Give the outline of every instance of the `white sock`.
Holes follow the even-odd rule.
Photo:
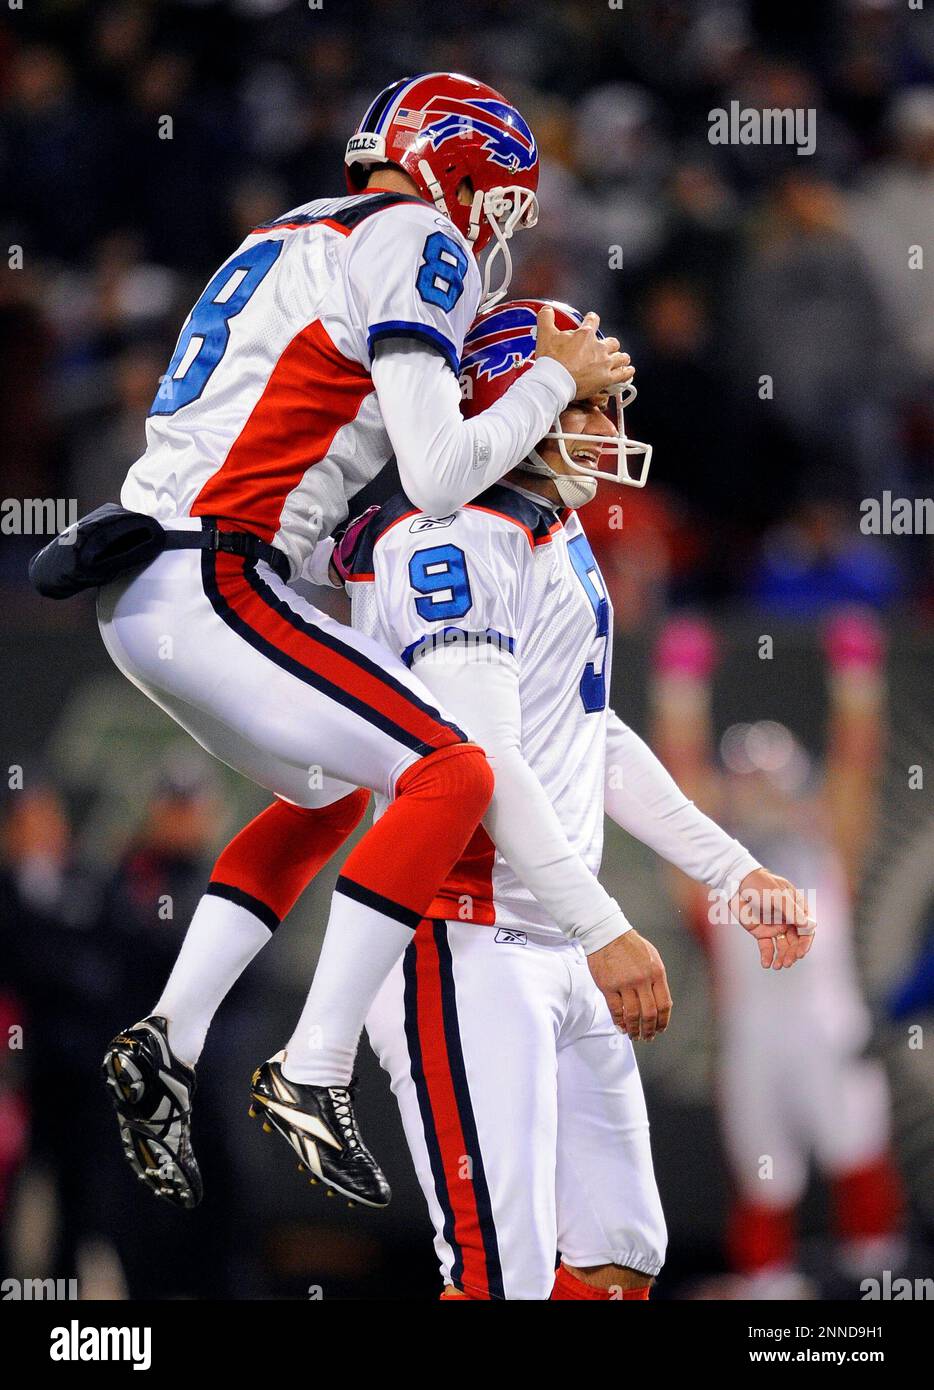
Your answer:
[[[165,988],[152,1012],[167,1018],[169,1042],[173,1053],[192,1067],[199,1058],[211,1021],[221,1003],[252,959],[271,938],[272,931],[245,907],[219,896],[205,894],[200,900]]]
[[[330,917],[312,985],[294,1033],[287,1046],[282,1071],[286,1078],[300,1084],[347,1086],[351,1078],[359,1040],[367,1013],[384,980],[413,937],[413,929],[336,891],[333,897]]]

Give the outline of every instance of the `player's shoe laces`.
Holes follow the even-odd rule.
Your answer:
[[[363,1143],[358,1130],[353,1107],[354,1080],[347,1086],[322,1086],[296,1083],[282,1076],[281,1064],[286,1053],[280,1052],[260,1066],[253,1075],[251,1116],[262,1115],[266,1132],[276,1130],[289,1142],[300,1158],[299,1171],[308,1173],[311,1183],[324,1182],[330,1195],[337,1191],[349,1199],[351,1205],[358,1203],[372,1207],[386,1207],[391,1197],[389,1185],[375,1160]]]
[[[116,1036],[108,1046],[102,1065],[102,1074],[116,1110],[121,1139],[127,1161],[139,1179],[157,1195],[183,1208],[193,1208],[199,1204],[203,1192],[201,1174],[190,1143],[191,1099],[195,1089],[195,1071],[174,1056],[168,1042],[166,1018],[152,1015]]]

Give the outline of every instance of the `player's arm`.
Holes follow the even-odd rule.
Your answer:
[[[468,645],[429,651],[417,666],[418,674],[428,688],[484,748],[495,775],[494,794],[482,824],[515,873],[569,938],[582,944],[595,980],[604,993],[615,1020],[633,1038],[647,1040],[667,1027],[672,1007],[663,964],[655,948],[633,929],[620,908],[571,845],[552,804],[521,750],[521,713],[518,668],[507,652]]]
[[[556,360],[542,359],[487,410],[467,421],[460,415],[461,385],[443,357],[416,344],[391,341],[378,345],[371,372],[405,492],[420,509],[433,516],[446,516],[471,500],[515,466],[552,427],[554,420],[576,394],[575,380]]]
[[[746,877],[761,867],[747,850],[689,800],[650,748],[613,710],[608,711],[605,811],[615,823],[692,879],[720,891],[741,884]]]
[[[829,713],[825,792],[837,847],[845,866],[851,891],[857,891],[863,874],[867,847],[871,843],[878,812],[880,777],[886,741],[885,640],[877,620],[869,612],[850,611],[834,619],[826,629],[824,644],[827,666]]]
[[[404,490],[414,504],[431,516],[445,516],[465,504],[513,468],[544,435],[573,398],[628,379],[632,371],[616,339],[597,340],[594,319],[572,334],[556,331],[549,310],[540,326],[538,358],[530,371],[488,410],[465,422],[460,412],[459,360],[465,336],[480,303],[480,278],[476,263],[453,228],[431,208],[406,204],[375,216],[355,233],[347,264],[348,292]]]
[[[486,751],[496,778],[494,798],[483,824],[494,843],[529,890],[569,937],[580,941],[589,954],[632,928],[619,907],[572,847],[548,797],[521,750],[521,713],[518,666],[514,658],[496,646],[481,646],[468,643],[428,650],[413,668],[438,700]]]
[[[611,711],[608,725],[606,810],[611,818],[696,882],[730,894],[730,906],[739,923],[756,939],[763,968],[788,968],[809,951],[815,925],[808,917],[806,895],[784,878],[766,869],[690,800],[648,746]],[[709,796],[716,784],[710,709],[710,679],[716,659],[715,643],[709,628],[695,620],[675,620],[663,633],[656,652],[656,669],[652,691],[656,740],[674,774],[698,796]]]

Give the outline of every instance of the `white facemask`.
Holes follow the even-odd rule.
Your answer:
[[[562,430],[559,417],[543,440],[556,442],[563,461],[575,476],[589,480],[602,478],[624,485],[640,488],[645,487],[652,456],[652,446],[626,437],[623,408],[632,402],[637,393],[635,386],[629,383],[611,391],[611,404],[614,408],[617,434],[613,436],[577,434]],[[523,467],[531,471],[554,477],[554,471],[545,463],[537,449],[532,449]],[[573,458],[570,450],[575,445],[583,445],[596,456],[592,464]],[[639,457],[641,466],[636,477],[629,471],[629,459],[633,457]]]

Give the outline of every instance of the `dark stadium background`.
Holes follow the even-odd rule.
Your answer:
[[[718,729],[742,718],[781,718],[817,755],[826,719],[819,627],[836,605],[857,600],[880,613],[890,640],[891,729],[884,811],[858,920],[860,962],[894,1089],[896,1148],[910,1193],[914,1272],[930,1275],[934,1214],[934,1066],[906,1066],[885,1001],[932,931],[934,885],[925,856],[906,859],[921,888],[922,911],[886,945],[889,922],[870,891],[933,825],[934,542],[931,536],[866,537],[858,529],[862,498],[931,495],[934,449],[934,271],[908,271],[906,246],[930,236],[934,206],[934,37],[930,13],[885,0],[837,0],[819,6],[626,0],[621,10],[595,0],[437,3],[257,0],[32,0],[0,19],[0,228],[10,264],[0,272],[0,461],[3,497],[74,499],[80,514],[113,497],[143,443],[143,422],[183,317],[209,275],[252,226],[314,196],[341,191],[343,143],[375,91],[404,73],[453,67],[502,88],[530,120],[544,156],[539,230],[518,241],[514,292],[544,293],[599,310],[637,362],[640,391],[630,430],[657,447],[648,492],[623,496],[624,530],[596,527],[601,563],[612,572],[619,630],[614,672],[614,707],[644,731],[648,650],[663,617],[686,606],[715,618],[725,655],[715,694]],[[191,1217],[160,1208],[125,1171],[95,1067],[113,1029],[149,1009],[217,847],[265,798],[198,752],[109,666],[88,602],[42,603],[26,585],[25,563],[40,541],[4,530],[0,538],[0,627],[4,651],[0,767],[24,770],[2,802],[0,1025],[25,1020],[24,1047],[0,1053],[0,1271],[20,1276],[80,1276],[85,1295],[432,1298],[437,1286],[429,1229],[389,1095],[366,1049],[361,1053],[366,1123],[396,1190],[386,1214],[349,1213],[302,1185],[277,1140],[267,1144],[246,1116],[249,1073],[287,1035],[312,969],[332,874],[313,888],[223,1009],[204,1056],[194,1126],[208,1197]],[[678,1298],[724,1266],[725,1174],[709,1097],[712,1029],[704,958],[674,913],[650,858],[609,833],[606,881],[665,954],[679,1006],[671,1034],[641,1056],[672,1251],[658,1294]],[[816,109],[817,151],[709,145],[707,113],[729,103]],[[17,896],[15,862],[26,798],[30,833],[52,845],[66,869],[55,900]],[[824,1269],[824,1204],[816,1191],[807,1204],[806,1261]],[[781,670],[755,656],[763,631],[782,649]],[[908,764],[928,767],[927,790],[904,791]],[[172,921],[152,910],[161,893],[174,899]],[[161,116],[172,116],[172,140],[157,138]],[[773,377],[774,399],[760,399],[761,376]]]

